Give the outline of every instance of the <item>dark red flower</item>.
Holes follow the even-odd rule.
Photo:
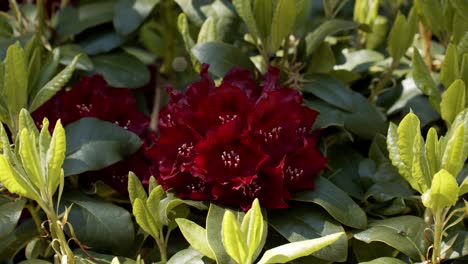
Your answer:
[[[44,117],[48,118],[51,124],[50,126],[51,130],[58,119],[65,125],[76,121],[84,117],[94,117],[106,121],[111,122],[140,136],[144,142],[150,141],[151,134],[148,133],[149,117],[139,111],[136,101],[130,89],[110,87],[102,77],[98,75],[88,77],[84,77],[70,90],[62,90],[31,114],[39,127]],[[87,172],[80,175],[80,183],[88,185],[98,180],[101,180],[118,191],[123,194],[127,194],[127,182],[128,172],[132,171],[142,178],[149,178],[149,169],[151,164],[145,153],[146,143],[140,150],[126,159],[121,161],[106,168],[98,171]]]
[[[208,65],[202,65],[201,80],[189,86],[185,93],[169,90],[170,99],[167,105],[161,109],[159,124],[160,137],[146,153],[155,165],[152,169],[158,181],[164,188],[176,191],[180,196],[194,199],[215,201],[221,204],[240,207],[245,211],[257,196],[265,208],[287,208],[286,200],[290,198],[290,192],[314,188],[314,176],[324,168],[326,159],[316,147],[317,134],[310,131],[317,115],[315,111],[302,105],[302,94],[294,89],[278,87],[279,69],[270,68],[262,85],[256,84],[248,71],[238,68],[232,69],[224,78],[219,86],[215,86],[213,81],[208,75]]]

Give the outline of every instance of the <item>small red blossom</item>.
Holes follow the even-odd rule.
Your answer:
[[[155,165],[152,170],[158,181],[165,189],[172,189],[182,197],[200,200],[208,200],[231,206],[240,206],[244,211],[248,209],[254,199],[258,198],[263,206],[271,209],[288,207],[286,201],[291,198],[291,191],[314,189],[314,177],[325,167],[326,159],[317,148],[317,133],[310,131],[318,112],[302,105],[303,97],[299,91],[278,86],[279,69],[271,67],[265,77],[263,84],[257,85],[248,71],[240,68],[234,68],[224,77],[220,85],[216,86],[208,74],[208,65],[202,65],[201,80],[189,85],[185,93],[168,90],[170,97],[168,104],[161,109],[159,124],[160,137],[148,151],[147,155]]]
[[[40,126],[44,117],[47,117],[51,123],[50,128],[53,129],[55,123],[59,118],[64,126],[85,117],[93,117],[113,123],[138,135],[145,142],[150,141],[151,134],[148,134],[149,118],[138,110],[136,101],[130,89],[110,87],[101,75],[94,75],[90,77],[84,77],[75,85],[69,90],[63,89],[48,101],[32,113],[32,117],[36,121],[36,125]],[[140,177],[145,178],[149,178],[149,168],[152,163],[147,159],[145,149],[147,144],[144,144],[140,150],[126,159],[101,170],[83,173],[80,177],[80,183],[87,185],[100,180],[112,187],[119,192],[123,194],[127,193],[128,172],[133,171]]]

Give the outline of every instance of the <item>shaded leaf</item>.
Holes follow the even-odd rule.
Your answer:
[[[306,53],[309,57],[319,46],[323,42],[327,36],[335,34],[341,31],[355,29],[359,26],[355,22],[337,19],[332,19],[334,20],[329,20],[323,23],[316,29],[312,32],[307,34],[305,38],[306,44]]]
[[[21,199],[16,201],[9,201],[7,199],[4,203],[1,199],[0,202],[0,239],[4,240],[6,236],[13,232],[19,220],[26,201],[25,199]]]

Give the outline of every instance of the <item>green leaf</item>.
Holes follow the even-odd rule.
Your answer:
[[[28,175],[28,178],[34,186],[42,192],[43,187],[45,183],[45,172],[42,166],[39,155],[36,142],[36,137],[28,132],[26,128],[21,131],[20,136],[20,140],[19,151],[22,163]]]
[[[432,127],[431,127],[428,132],[427,136],[426,137],[426,143],[425,147],[426,155],[428,163],[430,170],[430,175],[433,175],[440,170],[441,160],[440,146],[439,145],[438,136],[436,130]]]
[[[208,17],[202,25],[199,32],[198,37],[197,43],[201,43],[206,42],[215,41],[218,39],[216,33],[216,21],[214,17]]]
[[[18,263],[20,264],[51,264],[51,262],[43,260],[37,259],[28,259],[30,260],[25,260]]]
[[[428,246],[426,241],[424,238],[424,230],[426,227],[424,220],[418,217],[412,216],[400,216],[377,221],[370,223],[368,229],[357,233],[353,236],[357,239],[367,243],[378,241],[382,242],[391,246],[414,260],[419,260],[424,258]]]
[[[207,232],[204,228],[189,220],[181,218],[177,218],[176,221],[178,225],[181,232],[185,238],[193,248],[209,258],[216,259],[215,255],[212,250],[208,242]]]
[[[259,36],[256,20],[253,13],[252,6],[252,2],[254,1],[248,0],[233,0],[233,4],[237,12],[242,19],[246,25],[249,32],[253,37],[256,40]]]
[[[87,171],[93,171],[101,169],[113,164],[127,157],[137,151],[140,147],[142,143],[137,135],[114,124],[94,118],[83,118],[75,122],[67,125],[66,130],[66,134],[67,150],[65,162],[63,166],[66,176],[78,174]]]
[[[249,250],[243,233],[234,215],[231,211],[227,210],[224,215],[222,226],[222,240],[225,249],[229,256],[233,258],[237,263],[249,263],[252,261],[248,259]]]
[[[192,49],[192,52],[199,62],[211,64],[210,65],[209,71],[215,75],[219,77],[223,77],[231,68],[235,66],[239,66],[252,71],[255,68],[247,55],[237,48],[231,45],[219,42],[206,42],[195,45]]]
[[[340,232],[335,234],[328,235],[323,237],[309,240],[291,243],[274,248],[266,251],[261,259],[257,264],[280,263],[286,263],[292,260],[309,255],[333,243],[339,239],[344,233]]]
[[[267,230],[264,222],[263,217],[258,199],[256,198],[253,203],[251,208],[246,214],[241,224],[241,231],[244,236],[247,247],[247,259],[253,261],[258,256],[255,256],[257,252],[263,248],[262,241],[264,234]]]
[[[37,109],[51,98],[68,82],[72,75],[75,69],[77,63],[81,55],[77,55],[73,60],[71,64],[66,67],[58,74],[51,80],[40,89],[34,97],[31,104],[29,108],[31,112]]]
[[[158,186],[158,184],[154,176],[150,176],[148,190],[148,191],[150,194],[152,190]]]
[[[453,175],[456,176],[461,170],[465,161],[464,149],[465,135],[465,128],[463,123],[456,128],[455,132],[452,137],[448,138],[447,137],[448,141],[445,147],[445,150],[442,157],[442,161],[441,168],[446,170]]]
[[[119,88],[137,88],[143,86],[149,82],[150,76],[148,69],[142,62],[133,56],[126,53],[114,53],[112,54],[108,54],[96,56],[92,58],[93,64],[94,62],[96,72],[103,75],[105,79],[111,86]]]
[[[3,95],[6,103],[7,103],[10,115],[16,118],[20,112],[21,108],[25,108],[27,104],[28,94],[28,72],[26,59],[24,51],[18,42],[16,44],[9,46],[4,63],[5,67],[4,69],[3,90]]]
[[[214,204],[211,204],[208,213],[206,221],[207,239],[210,247],[215,255],[215,259],[217,263],[230,263],[231,259],[224,248],[223,244],[221,243],[222,239],[222,227],[223,219],[225,211],[224,209]]]
[[[24,129],[26,129],[29,133],[33,134],[36,139],[39,135],[39,131],[35,123],[30,114],[25,108],[21,109],[19,116],[19,127],[18,131],[20,131],[20,132]]]
[[[80,55],[78,60],[76,64],[76,69],[78,69],[86,71],[90,71],[94,70],[94,66],[90,58],[80,46],[76,44],[67,44],[57,47],[58,51],[59,49],[60,57],[60,63],[67,66],[72,64],[77,55]]]
[[[2,243],[0,243],[0,259],[5,260],[9,259],[13,259],[27,244],[30,240],[41,235],[38,232],[37,227],[34,222],[31,218],[26,219],[21,223],[10,233],[6,236],[2,238]]]
[[[139,178],[132,172],[129,172],[128,177],[128,191],[131,204],[133,204],[136,198],[140,198],[145,203],[148,197]]]
[[[197,64],[198,63],[191,51],[192,49],[195,45],[195,43],[190,34],[189,26],[188,23],[186,15],[184,13],[180,13],[178,17],[178,24],[177,22],[178,29],[181,35],[185,45],[185,48],[190,55],[192,64],[195,69],[198,67]],[[142,34],[149,31],[150,30],[144,31],[142,29]],[[148,32],[147,35],[149,34]]]
[[[307,34],[305,38],[306,44],[306,53],[309,57],[320,45],[324,41],[327,36],[335,34],[341,31],[356,29],[359,25],[355,22],[337,19],[328,20],[320,25],[319,27],[312,32]]]
[[[8,160],[4,155],[0,155],[0,181],[6,188],[9,192],[13,193],[38,201],[40,196],[39,191],[31,184],[27,178],[19,173],[16,169],[11,166]]]
[[[134,228],[130,213],[122,207],[117,206],[112,203],[81,194],[67,192],[63,198],[66,207],[74,204],[67,219],[70,222],[79,241],[84,244],[93,248],[93,250],[106,251],[110,251],[116,254],[128,251],[128,245],[132,245],[134,238]]]
[[[328,75],[317,75],[308,76],[307,81],[304,86],[304,91],[311,93],[316,96],[328,103],[332,105],[345,111],[352,112],[355,110],[352,93],[350,89],[347,87],[340,81]]]
[[[436,84],[432,78],[429,71],[417,49],[415,47],[413,54],[413,58],[412,73],[414,81],[416,85],[425,95],[429,96],[429,100],[432,106],[436,111],[440,112],[440,108],[441,96]]]
[[[468,177],[465,177],[465,178],[461,184],[459,188],[458,195],[459,196],[461,196],[465,194],[466,193],[468,193]]]
[[[263,42],[270,36],[271,28],[272,24],[273,14],[274,3],[270,0],[254,0],[254,14],[259,35]],[[264,45],[269,45],[268,41],[266,44]]]
[[[460,77],[464,82],[466,85],[468,82],[468,53],[465,53],[462,58],[462,61],[460,71]]]
[[[160,212],[159,207],[160,209],[161,198],[163,197],[164,193],[162,186],[157,186],[157,187],[153,189],[150,193],[148,198],[146,201],[146,207],[151,214],[156,226],[161,226],[163,225],[161,219]]]
[[[334,218],[338,221],[348,226],[362,229],[366,227],[367,223],[367,219],[364,211],[345,193],[324,177],[319,177],[315,182],[316,187],[314,191],[303,191],[295,193],[292,200],[315,203],[322,207]]]
[[[274,53],[278,50],[282,43],[284,39],[288,37],[292,32],[294,30],[295,20],[297,14],[295,1],[285,0],[278,0],[278,2],[276,5],[276,9],[273,16],[271,27],[271,52]]]
[[[369,50],[365,49],[354,51],[350,51],[346,49],[341,52],[347,61],[343,64],[337,65],[332,68],[335,70],[343,70],[352,71],[360,73],[364,73],[368,71],[371,66],[384,60],[384,56],[379,52],[373,50]]]
[[[443,169],[434,175],[432,183],[431,188],[424,193],[421,198],[423,203],[425,207],[434,209],[435,210],[441,209],[445,207],[449,207],[454,206],[458,198],[458,185],[454,176],[447,171]]]
[[[49,148],[47,152],[47,165],[48,173],[47,184],[50,195],[53,195],[60,183],[62,177],[64,177],[62,167],[64,163],[66,150],[67,147],[65,131],[59,119],[56,124],[50,142]]]
[[[407,20],[404,15],[400,13],[398,13],[393,26],[389,34],[388,39],[388,50],[394,62],[395,61],[399,61],[406,52],[412,43],[416,28],[417,17],[413,8],[409,14]]]
[[[79,44],[82,48],[84,52],[89,55],[98,55],[109,52],[121,46],[127,40],[123,36],[119,34],[112,28],[107,28],[97,31],[92,31],[81,38],[80,39]]]
[[[465,103],[466,97],[466,89],[465,84],[462,80],[458,79],[457,81],[451,82],[451,84],[443,95],[440,107],[441,111],[442,118],[450,125],[458,114],[465,109],[466,101]]]
[[[117,32],[123,35],[127,35],[135,31],[142,23],[146,19],[153,9],[161,0],[118,0],[114,8],[115,14],[113,20],[113,25]]]
[[[162,227],[157,225],[155,220],[152,215],[149,211],[145,204],[140,198],[136,198],[133,204],[133,214],[135,217],[136,221],[141,228],[147,233],[151,235],[152,237],[157,238],[159,237],[160,229]]]
[[[380,257],[382,258],[375,259],[371,261],[361,262],[358,264],[404,264],[406,263],[401,260],[396,258],[386,257]]]
[[[451,43],[449,44],[448,44],[445,57],[441,66],[441,72],[440,79],[442,83],[446,88],[450,86],[455,80],[459,78],[460,74],[459,69],[459,64],[458,60],[457,47]]]
[[[26,201],[25,199],[21,199],[16,201],[10,201],[6,200],[4,203],[1,199],[0,202],[0,239],[4,240],[10,233],[14,231],[20,217]]]
[[[204,264],[204,261],[202,260],[203,256],[200,252],[190,247],[189,248],[179,251],[175,254],[168,260],[167,264]]]
[[[296,242],[320,237],[344,231],[343,227],[335,221],[322,210],[317,210],[316,207],[294,205],[294,206],[284,212],[270,212],[268,219],[268,223],[277,231],[290,242]],[[335,243],[312,254],[312,256],[328,261],[341,262],[346,261],[348,249],[348,242],[346,237],[342,235]],[[284,217],[286,212],[287,217]]]
[[[336,59],[332,49],[330,45],[326,42],[322,42],[317,49],[317,50],[318,51],[313,54],[306,71],[308,73],[326,73],[331,72],[336,64]]]

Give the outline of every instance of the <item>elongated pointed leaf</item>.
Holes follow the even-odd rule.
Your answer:
[[[413,42],[413,38],[415,33],[417,17],[413,9],[409,12],[408,18],[407,18],[399,12],[397,16],[388,37],[388,50],[391,56],[394,61],[399,61]]]
[[[462,168],[465,160],[464,153],[464,148],[463,150],[465,139],[465,128],[463,123],[456,128],[455,134],[450,138],[449,138],[442,157],[442,164],[441,168],[446,170],[453,175],[457,175]]]
[[[149,185],[148,190],[150,194],[152,190],[158,186],[158,184],[154,176],[151,176],[149,180]]]
[[[441,96],[436,84],[432,78],[429,71],[417,49],[415,47],[413,54],[412,75],[417,88],[423,92],[423,93],[429,97],[430,104],[436,111],[440,112],[440,108]]]
[[[164,193],[162,186],[158,186],[152,190],[147,200],[146,201],[146,206],[148,210],[151,214],[157,226],[162,226],[162,223],[160,219],[160,206],[161,198],[163,197]]]
[[[66,148],[66,140],[65,131],[62,125],[60,120],[58,120],[55,126],[52,136],[49,148],[47,152],[47,161],[48,173],[47,184],[50,194],[53,194],[57,188],[60,182],[60,177],[62,177],[62,166],[64,162],[65,158]]]
[[[233,0],[233,4],[237,12],[242,19],[246,25],[250,34],[254,37],[255,41],[258,36],[259,36],[257,26],[253,12],[251,3],[253,2],[250,0]]]
[[[433,175],[440,170],[441,158],[441,156],[439,150],[439,143],[437,134],[436,130],[432,127],[431,127],[428,132],[426,139],[425,150],[428,163],[430,170],[430,175]]]
[[[208,17],[203,24],[198,35],[198,38],[197,43],[209,42],[210,41],[215,41],[217,40],[216,31],[216,21],[214,17]]]
[[[36,137],[30,135],[26,128],[21,131],[20,138],[20,142],[19,151],[22,161],[24,167],[28,174],[29,180],[35,185],[38,190],[42,189],[45,183],[45,171],[41,165],[41,163],[36,143]]]
[[[222,241],[226,250],[229,256],[234,259],[238,263],[246,263],[248,260],[248,250],[244,235],[234,215],[231,211],[226,211],[224,215],[222,226]]]
[[[39,134],[39,153],[41,161],[41,165],[45,168],[47,167],[47,153],[49,149],[51,140],[51,136],[49,130],[49,122],[47,118],[44,118],[42,122],[42,126],[41,130]]]
[[[58,74],[51,80],[40,89],[35,96],[29,108],[31,112],[37,109],[55,95],[69,80],[74,72],[75,68],[80,56],[76,55],[71,64],[66,67]]]
[[[459,78],[459,64],[458,59],[457,48],[455,45],[450,43],[447,48],[445,57],[441,67],[441,73],[440,78],[443,85],[447,88],[457,79]]]
[[[443,119],[450,125],[458,114],[465,109],[466,104],[465,99],[466,101],[466,88],[465,84],[462,80],[458,79],[451,84],[443,95],[440,108],[441,108],[441,114]]]
[[[207,236],[207,232],[204,228],[189,220],[181,218],[177,218],[176,221],[178,225],[180,230],[185,238],[193,248],[209,258],[216,259],[216,258],[208,242]]]
[[[9,46],[5,60],[4,79],[3,93],[10,112],[13,116],[17,116],[22,108],[25,108],[27,104],[28,94],[28,72],[25,54],[23,49],[18,42],[16,44]]]
[[[273,10],[275,6],[271,0],[255,0],[254,3],[254,11],[256,23],[259,35],[264,40],[266,40],[269,35],[270,35],[272,23],[273,15]],[[265,43],[263,44],[267,45],[269,44]]]
[[[265,231],[263,217],[259,203],[258,199],[255,199],[252,205],[252,208],[248,211],[243,220],[241,226],[241,230],[245,237],[248,252],[247,259],[254,260],[253,258],[259,247],[263,249],[263,245],[261,245],[263,234]]]
[[[140,198],[142,201],[146,202],[147,198],[147,195],[140,180],[133,172],[129,172],[128,179],[128,188],[129,196],[131,203],[132,204],[133,204],[136,198]]]
[[[168,260],[167,264],[203,264],[205,263],[202,258],[203,258],[203,254],[191,247],[188,248],[180,251],[179,251],[175,254]]]
[[[286,263],[298,258],[306,256],[311,254],[333,243],[339,239],[345,233],[336,233],[319,238],[298,242],[294,242],[268,250],[265,253],[261,259],[257,264],[280,263]]]
[[[440,209],[447,207],[454,206],[458,198],[458,186],[455,177],[446,170],[442,169],[442,170],[435,174],[432,183],[431,188],[427,192],[422,195],[422,201],[425,207],[431,208],[435,210]]]
[[[6,188],[9,192],[38,201],[40,198],[39,191],[34,187],[22,176],[10,165],[7,159],[4,155],[0,155],[0,181]]]
[[[224,209],[214,204],[211,204],[208,213],[206,221],[206,227],[208,239],[208,242],[216,258],[217,263],[230,263],[232,260],[225,250],[223,244],[219,242],[222,241],[222,227],[223,219],[225,211]]]
[[[461,196],[465,194],[466,193],[468,193],[468,177],[465,177],[465,178],[461,184],[459,188],[458,196]]]
[[[36,139],[39,135],[39,131],[35,124],[35,123],[30,114],[25,108],[21,109],[19,117],[19,131],[22,131],[23,129],[27,129],[29,133],[32,133]]]
[[[289,36],[292,32],[294,28],[295,23],[295,19],[297,14],[295,1],[285,0],[278,0],[274,14],[271,27],[271,52],[276,52],[282,44],[283,40]]]
[[[156,238],[160,237],[159,236],[159,228],[156,224],[151,214],[146,207],[145,203],[140,199],[136,198],[133,204],[133,214],[135,217],[136,221],[141,228],[147,233]]]

